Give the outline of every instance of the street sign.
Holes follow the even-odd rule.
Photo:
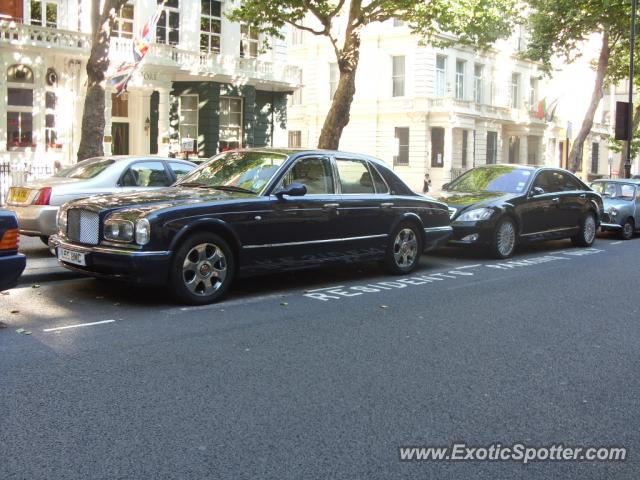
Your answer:
[[[629,103],[625,102],[617,101],[616,104],[615,134],[615,139],[620,140],[629,141]]]
[[[186,153],[195,153],[196,149],[195,144],[195,139],[191,138],[183,138],[182,137],[180,147],[181,145],[181,152]]]

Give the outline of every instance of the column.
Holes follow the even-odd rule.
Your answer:
[[[444,141],[443,168],[445,171],[445,178],[451,179],[451,171],[453,167],[453,127],[445,127],[444,137]]]
[[[170,102],[169,100],[170,88],[158,88],[156,89],[159,93],[158,129],[158,155],[163,156],[168,156],[169,152],[169,128],[170,130],[169,116]]]
[[[139,125],[139,133],[138,138],[141,140],[134,144],[134,150],[137,154],[144,155],[148,155],[150,152],[150,124],[146,122],[148,119],[150,123],[150,109],[151,91],[147,90],[139,91],[138,107],[136,108],[137,118],[133,123]]]
[[[526,135],[521,135],[517,138],[519,138],[520,147],[519,156],[519,163],[522,164],[527,164],[529,163],[528,158],[528,136]]]

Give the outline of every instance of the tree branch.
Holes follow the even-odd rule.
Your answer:
[[[321,36],[325,36],[328,34],[324,31],[326,30],[319,31],[309,27],[304,26],[289,20],[285,20],[285,22],[291,25],[296,28],[309,32],[315,35]]]
[[[340,0],[337,6],[329,13],[328,17],[331,18],[335,17],[341,11],[343,6],[344,6],[345,0]]]

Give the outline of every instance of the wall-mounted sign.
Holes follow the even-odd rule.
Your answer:
[[[196,151],[196,143],[195,139],[191,138],[182,138],[180,144],[180,148],[181,152],[186,153],[195,153]]]

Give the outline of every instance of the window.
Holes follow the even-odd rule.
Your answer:
[[[193,170],[193,166],[187,164],[176,162],[169,162],[170,167],[176,177],[176,179],[180,179]]]
[[[240,56],[246,58],[256,58],[258,55],[259,37],[259,33],[257,29],[246,24],[241,24],[241,33]]]
[[[466,62],[462,60],[456,60],[456,81],[455,85],[456,85],[455,95],[456,99],[464,100],[465,95],[464,86],[465,80],[465,76]]]
[[[537,110],[537,100],[538,80],[534,77],[530,77],[529,100],[529,108],[532,112]]]
[[[291,148],[300,148],[301,146],[301,131],[289,131],[288,134],[288,147]]]
[[[198,139],[198,114],[199,96],[196,94],[188,94],[179,96],[179,133],[180,139],[187,138]]]
[[[462,149],[461,166],[464,168],[468,167],[467,166],[468,148],[468,131],[463,129],[462,134]]]
[[[340,181],[341,190],[343,194],[374,194],[375,190],[372,176],[366,163],[358,160],[347,160],[337,159],[336,163]]]
[[[112,103],[112,117],[128,117],[128,101],[127,97],[123,95],[117,97],[115,93],[111,95]]]
[[[394,157],[393,161],[394,165],[409,165],[409,127],[395,127],[395,137],[398,143],[398,154]]]
[[[134,6],[130,1],[121,7],[114,21],[112,36],[124,38],[133,38],[134,10]]]
[[[369,164],[369,168],[373,179],[376,194],[385,194],[389,193],[389,188],[388,186],[376,168]]]
[[[33,71],[28,67],[24,65],[12,65],[7,70],[7,149],[34,147],[33,128],[33,116],[34,80]]]
[[[497,132],[493,131],[487,131],[486,155],[486,164],[497,164]]]
[[[56,1],[35,0],[31,0],[30,7],[31,5],[31,24],[51,28],[57,28],[58,9],[58,5]]]
[[[484,84],[483,86],[484,78],[484,66],[480,64],[475,64],[474,69],[474,99],[476,103],[480,104],[484,103]]]
[[[517,136],[509,136],[509,140],[508,163],[519,163],[520,155],[520,138]]]
[[[564,172],[553,172],[555,179],[560,191],[571,191],[582,190],[583,188],[579,181],[569,174]]]
[[[240,148],[243,144],[242,139],[243,134],[242,121],[242,107],[243,105],[242,98],[232,97],[220,97],[220,116],[219,139],[219,151],[223,151]]]
[[[392,56],[392,97],[400,97],[405,95],[405,56]]]
[[[168,175],[162,162],[148,161],[150,162],[138,162],[130,166],[121,179],[120,185],[124,187],[158,187],[169,186],[172,182]]]
[[[300,45],[303,43],[304,39],[304,31],[298,28],[289,25],[290,31],[291,45]]]
[[[520,78],[520,74],[516,73],[513,73],[511,79],[511,108],[519,108],[520,106],[519,90]]]
[[[156,29],[156,39],[157,43],[173,45],[179,44],[180,15],[179,4],[179,0],[166,0],[163,7]],[[162,4],[164,0],[157,0],[157,4]]]
[[[330,97],[329,95],[330,100],[333,100],[337,89],[340,74],[339,69],[337,63],[330,63],[329,68],[329,83]]]
[[[221,42],[221,18],[222,2],[215,0],[201,0],[200,35],[200,50],[204,52],[212,52],[219,53]]]
[[[55,111],[57,102],[56,94],[52,91],[45,91],[45,140],[47,149],[54,148],[58,148],[58,144],[56,124],[56,115]]]
[[[592,142],[591,151],[591,172],[594,173],[598,173],[599,169],[599,143],[597,142]]]
[[[446,56],[441,55],[437,55],[436,60],[436,76],[435,95],[440,97],[444,97],[446,93]]]
[[[297,182],[305,185],[307,189],[307,194],[331,194],[335,193],[331,164],[328,158],[305,158],[296,162],[285,175],[282,182],[282,186],[285,187]]]
[[[445,132],[444,128],[440,127],[433,127],[431,130],[431,166],[434,168],[439,168],[443,167],[444,153],[444,138]]]
[[[301,105],[302,103],[302,95],[303,77],[303,73],[301,69],[299,72],[299,81],[298,86],[294,91],[291,98],[291,105]]]

